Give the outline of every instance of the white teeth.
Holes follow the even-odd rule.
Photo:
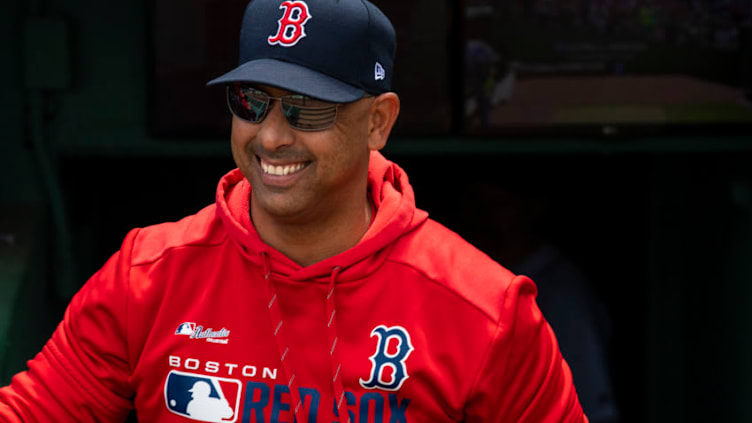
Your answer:
[[[300,163],[282,166],[280,165],[275,166],[267,163],[261,160],[261,166],[264,173],[278,176],[282,176],[294,173],[302,169],[305,165],[304,163]]]

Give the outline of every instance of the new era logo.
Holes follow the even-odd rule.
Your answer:
[[[176,371],[174,370],[169,373],[165,383],[165,402],[168,409],[175,414],[197,421],[210,422],[236,422],[241,392],[241,382],[237,380]]]
[[[375,80],[384,80],[385,78],[385,71],[382,65],[378,62],[376,62],[375,65],[374,76]]]

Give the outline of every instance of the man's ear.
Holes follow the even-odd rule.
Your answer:
[[[392,92],[387,92],[375,97],[370,109],[369,121],[368,145],[370,150],[379,150],[384,147],[390,134],[392,128],[399,114],[400,106],[400,100],[396,93]]]

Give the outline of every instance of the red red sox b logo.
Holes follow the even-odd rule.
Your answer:
[[[278,30],[275,35],[269,36],[268,41],[269,45],[279,45],[285,47],[293,47],[298,41],[306,36],[304,25],[312,17],[305,2],[300,0],[286,1],[280,3],[280,9],[284,9],[284,14],[278,21]]]

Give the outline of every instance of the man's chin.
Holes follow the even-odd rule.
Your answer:
[[[306,208],[300,196],[286,190],[282,190],[272,189],[268,190],[264,189],[265,192],[258,192],[252,195],[251,201],[256,203],[251,208],[270,217],[278,219],[283,219],[287,221],[292,220],[303,215]]]

